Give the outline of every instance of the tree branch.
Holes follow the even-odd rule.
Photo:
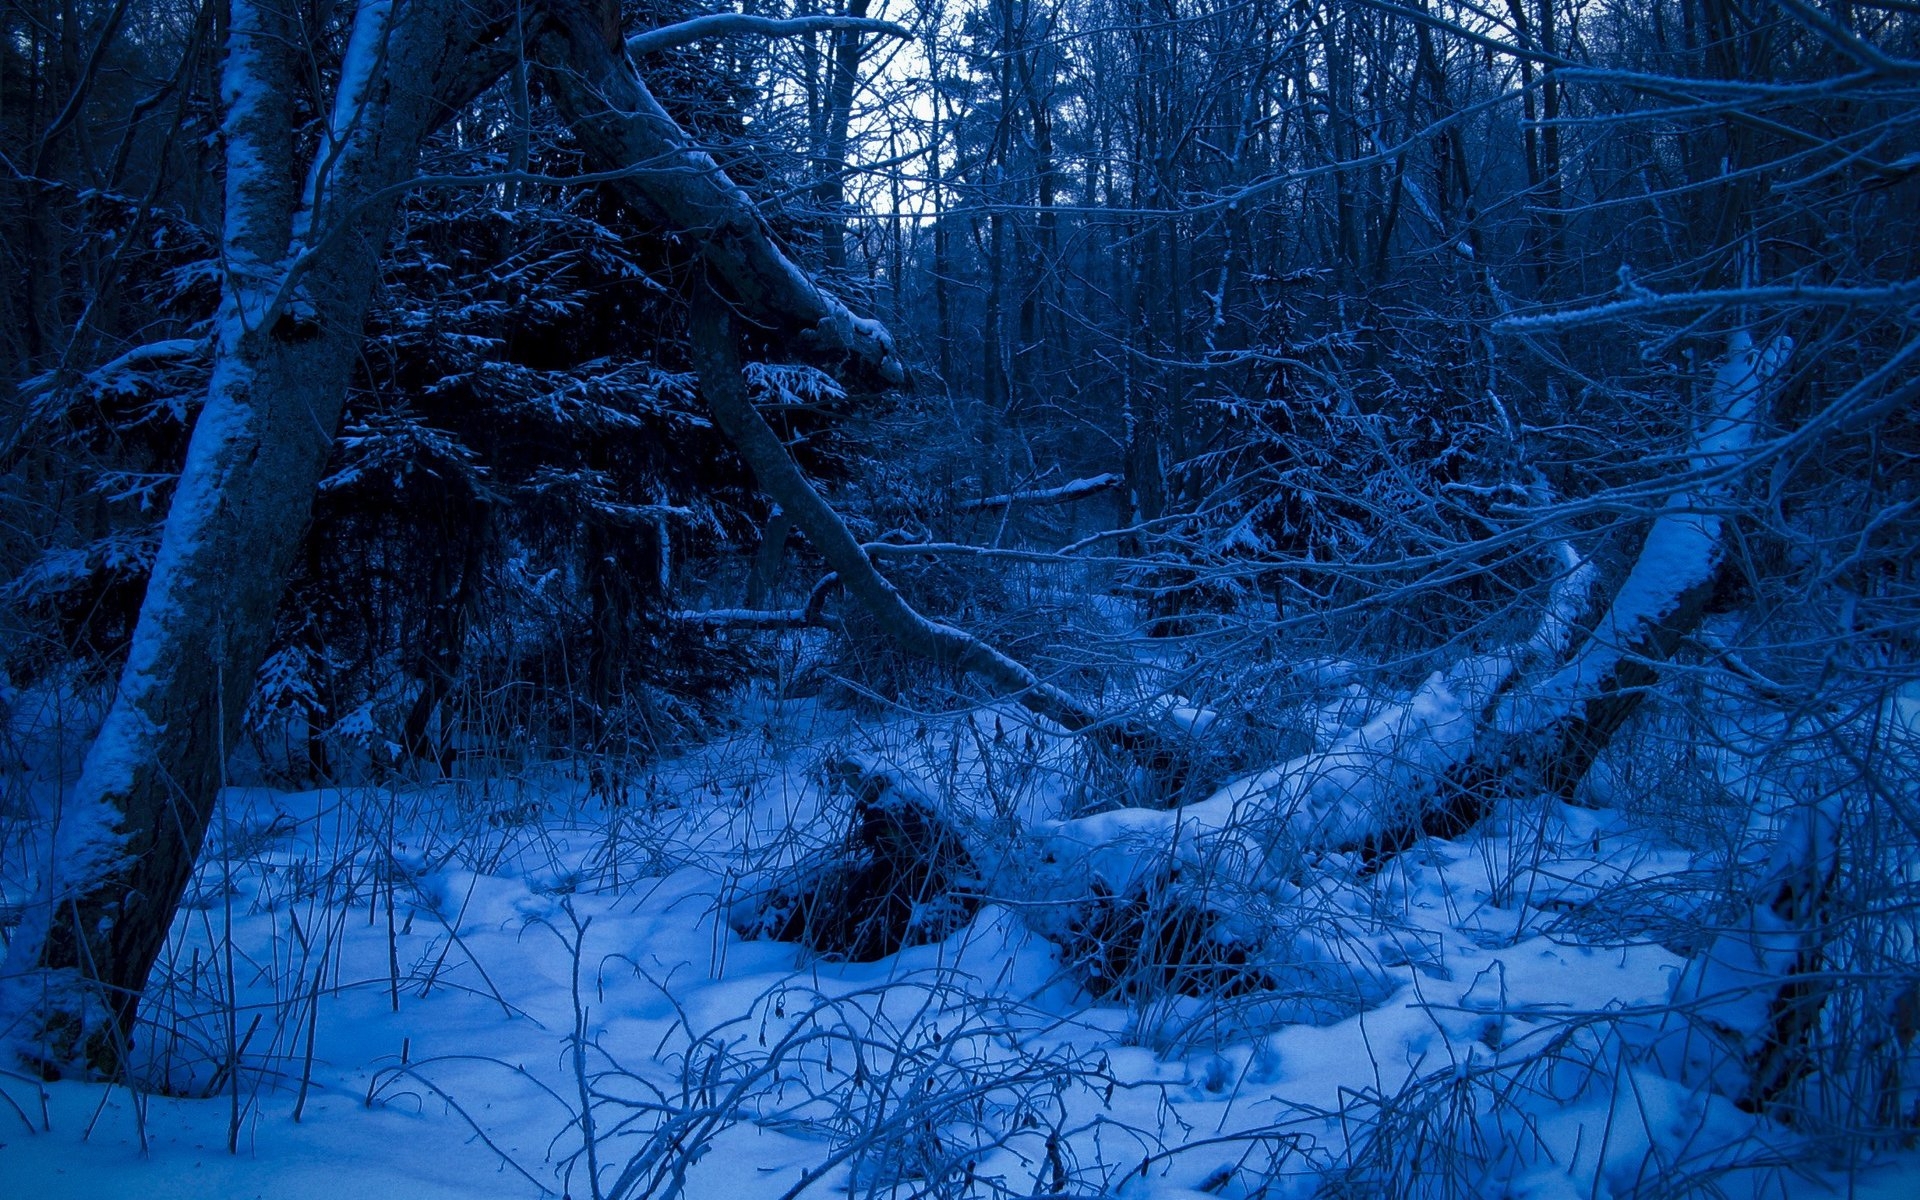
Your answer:
[[[607,184],[638,212],[692,238],[710,269],[723,281],[753,319],[789,337],[815,359],[877,386],[902,384],[906,377],[885,327],[874,321],[858,317],[783,254],[752,201],[707,152],[696,145],[650,93],[619,40],[609,41],[607,0],[550,0],[547,25],[537,46],[541,72],[559,109],[597,169],[616,173]]]
[[[1031,670],[961,629],[925,617],[881,574],[845,524],[796,466],[778,437],[748,397],[728,303],[701,280],[693,297],[690,345],[700,385],[717,424],[753,472],[762,489],[790,515],[848,590],[901,648],[914,655],[973,674],[1001,694],[1011,696],[1036,715],[1074,732],[1101,727],[1100,718],[1066,693],[1040,680]]]
[[[698,41],[741,36],[788,37],[827,32],[861,32],[907,39],[913,36],[905,27],[884,20],[833,16],[811,16],[781,19],[738,13],[721,13],[702,16],[640,33],[626,40],[626,49],[631,56],[662,52]]]
[[[1120,474],[1108,473],[1097,476],[1075,479],[1056,487],[1007,493],[963,501],[955,506],[955,512],[968,513],[1006,508],[1016,504],[1041,505],[1070,503],[1117,488],[1124,482]]]

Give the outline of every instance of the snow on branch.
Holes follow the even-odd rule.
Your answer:
[[[1507,660],[1478,656],[1430,676],[1413,694],[1322,750],[1305,754],[1227,785],[1206,800],[1175,809],[1124,808],[1061,822],[1046,829],[1039,838],[1048,870],[1070,891],[1093,882],[1121,894],[1173,864],[1230,866],[1233,877],[1262,888],[1282,882],[1292,854],[1357,846],[1405,818],[1446,772],[1465,761],[1475,744],[1475,712],[1506,673]]]
[[[1037,505],[1070,503],[1117,488],[1123,481],[1119,474],[1107,473],[1097,476],[1075,479],[1056,487],[1000,494],[961,502],[955,506],[957,512],[966,513],[1006,508],[1016,504],[1032,504]]]
[[[1591,717],[1593,704],[1620,689],[1624,665],[1661,654],[1657,643],[1710,586],[1719,559],[1722,519],[1710,510],[1721,498],[1718,488],[1704,485],[1678,491],[1663,506],[1632,569],[1596,628],[1558,669],[1594,581],[1595,568],[1562,540],[1551,547],[1561,569],[1531,636],[1497,652],[1470,656],[1429,677],[1411,695],[1329,746],[1232,783],[1205,801],[1169,811],[1127,808],[1058,823],[1040,835],[1047,872],[1068,892],[1095,882],[1115,893],[1142,886],[1155,873],[1188,865],[1224,868],[1259,886],[1279,887],[1297,855],[1394,847],[1422,828],[1431,831],[1434,797],[1473,788],[1474,763],[1497,761],[1509,767],[1528,758],[1512,739],[1546,734]],[[1695,473],[1726,464],[1750,445],[1767,383],[1782,367],[1792,344],[1784,337],[1760,351],[1744,331],[1731,335],[1727,357],[1710,387],[1711,409],[1695,438],[1690,465]],[[1544,659],[1551,669],[1544,681],[1508,691],[1519,671]],[[1480,811],[1475,792],[1466,811]]]
[[[1641,653],[1651,634],[1694,593],[1709,586],[1721,555],[1722,518],[1711,510],[1721,489],[1710,487],[1673,493],[1662,507],[1635,562],[1602,619],[1576,654],[1551,676],[1505,703],[1496,723],[1508,733],[1533,732],[1574,714],[1576,709],[1613,684],[1623,660]],[[1783,336],[1761,352],[1745,331],[1732,334],[1727,357],[1710,388],[1714,410],[1696,438],[1691,464],[1697,472],[1722,467],[1751,443],[1763,387],[1781,368],[1793,343]]]
[[[323,145],[315,155],[303,192],[300,211],[294,224],[295,239],[306,240],[315,233],[331,179],[350,141],[366,127],[363,114],[374,80],[385,68],[386,51],[391,25],[393,0],[360,0],[341,65],[331,113]]]
[[[740,608],[676,611],[671,618],[676,622],[713,631],[725,629],[770,631],[833,626],[838,622],[825,617],[825,602],[841,582],[837,573],[829,572],[817,581],[803,605],[796,608],[772,610],[753,608]]]
[[[1780,285],[1690,291],[1677,293],[1652,293],[1629,284],[1622,300],[1548,313],[1502,317],[1495,322],[1496,330],[1513,334],[1571,328],[1635,318],[1742,305],[1901,308],[1920,302],[1920,279],[1872,287]]]
[[[876,568],[867,551],[792,460],[786,448],[750,400],[744,369],[735,346],[731,305],[708,286],[695,293],[689,342],[701,387],[718,426],[751,469],[764,492],[787,512],[838,576],[845,588],[875,619],[888,636],[907,653],[959,669],[977,677],[1002,694],[1015,698],[1034,714],[1072,732],[1105,728],[1098,715],[1062,690],[1038,678],[1028,667],[961,629],[923,616]]]
[[[731,12],[706,15],[639,33],[627,41],[628,54],[635,56],[660,52],[704,40],[744,36],[774,38],[833,32],[859,32],[908,39],[913,36],[909,30],[895,23],[877,19],[836,16],[809,16],[783,19]]]
[[[820,286],[782,251],[753,201],[657,101],[621,46],[610,47],[601,31],[599,9],[580,0],[549,0],[547,24],[538,44],[543,75],[562,114],[595,168],[608,172],[607,182],[634,209],[698,239],[704,261],[747,315],[786,334],[823,364],[883,386],[903,384],[907,376],[884,325],[858,315]]]

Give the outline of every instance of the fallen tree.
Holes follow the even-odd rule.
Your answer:
[[[1454,836],[1475,824],[1496,798],[1537,791],[1568,798],[1615,733],[1643,701],[1662,663],[1700,622],[1724,557],[1723,479],[1752,438],[1767,383],[1780,369],[1790,345],[1783,340],[1760,352],[1744,332],[1734,334],[1712,387],[1712,414],[1696,436],[1686,481],[1660,505],[1636,559],[1596,624],[1575,642],[1575,624],[1592,582],[1592,569],[1563,542],[1553,544],[1560,572],[1529,638],[1497,653],[1472,656],[1430,676],[1412,695],[1328,747],[1230,785],[1209,799],[1174,812],[1124,810],[1062,823],[1047,835],[1056,861],[1079,864],[1116,891],[1134,885],[1152,863],[1208,857],[1227,847],[1245,863],[1277,862],[1301,851],[1354,853],[1374,861],[1426,836]],[[1109,859],[1126,863],[1122,871],[1101,864]]]
[[[1043,914],[1040,930],[1061,943],[1097,991],[1155,980],[1176,990],[1229,991],[1258,985],[1249,936],[1232,932],[1231,906],[1182,880],[1231,880],[1237,889],[1281,894],[1298,885],[1301,867],[1339,853],[1356,857],[1363,873],[1423,836],[1454,837],[1475,825],[1499,798],[1541,793],[1568,797],[1656,681],[1659,667],[1701,621],[1724,557],[1725,483],[1751,439],[1769,383],[1790,349],[1784,340],[1762,351],[1736,332],[1711,387],[1712,414],[1697,433],[1686,475],[1656,511],[1638,555],[1591,629],[1577,628],[1595,582],[1595,568],[1562,539],[1547,547],[1558,568],[1539,617],[1527,638],[1494,652],[1467,657],[1430,676],[1409,697],[1327,746],[1228,785],[1205,800],[1173,809],[1129,807],[1054,822],[1035,830],[1029,858],[1041,865],[1022,874],[1022,897]],[[711,359],[703,367],[703,381],[726,363]]]

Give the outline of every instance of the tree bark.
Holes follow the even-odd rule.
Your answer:
[[[117,694],[57,825],[54,867],[11,947],[1,1007],[28,1054],[50,1072],[77,1065],[115,1075],[125,1068],[140,993],[187,885],[216,803],[227,748],[234,741],[337,424],[400,183],[411,177],[421,140],[508,64],[485,11],[457,0],[417,0],[399,11],[375,0],[363,2],[353,37],[366,72],[349,78],[302,194],[291,161],[296,28],[290,12],[269,0],[234,0],[222,92],[227,103],[226,280],[208,400],[197,421]]]
[[[703,393],[717,425],[746,462],[762,488],[807,536],[849,592],[873,615],[890,637],[907,653],[975,675],[999,693],[1013,697],[1033,713],[1070,731],[1092,730],[1102,725],[1097,716],[1065,693],[1039,679],[1028,668],[962,630],[927,618],[916,610],[878,570],[846,525],[801,473],[773,430],[754,407],[746,390],[728,302],[704,281],[696,284],[689,342]]]
[[[544,84],[598,171],[619,172],[607,184],[643,216],[698,238],[705,265],[726,284],[748,313],[825,364],[860,382],[881,386],[903,383],[906,377],[883,326],[854,316],[841,302],[814,284],[778,247],[752,201],[663,109],[636,72],[619,33],[616,0],[548,0],[546,29],[537,46]]]

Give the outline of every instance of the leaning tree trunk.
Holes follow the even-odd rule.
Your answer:
[[[1614,735],[1638,709],[1659,677],[1659,668],[1701,624],[1725,567],[1727,520],[1716,511],[1728,499],[1724,481],[1750,443],[1770,381],[1783,365],[1792,343],[1783,337],[1763,351],[1741,330],[1730,337],[1727,356],[1707,391],[1712,408],[1695,438],[1689,465],[1693,481],[1669,495],[1655,516],[1634,563],[1599,620],[1576,651],[1546,677],[1519,685],[1501,695],[1476,739],[1473,754],[1443,781],[1441,802],[1425,809],[1420,832],[1450,837],[1474,824],[1494,798],[1532,789],[1570,800]],[[1391,848],[1391,836],[1373,843],[1374,848]]]
[[[704,150],[698,148],[654,97],[636,71],[618,31],[618,0],[547,0],[547,30],[537,44],[543,82],[596,169],[612,174],[605,182],[633,208],[650,219],[696,236],[707,268],[727,285],[748,314],[816,359],[856,379],[884,385],[902,382],[905,376],[882,325],[856,316],[783,254],[752,201]]]
[[[702,237],[702,254],[765,324],[855,375],[886,381],[902,377],[886,332],[821,291],[775,246],[750,200],[674,124],[639,81],[621,41],[616,0],[549,0],[520,14],[509,0],[360,0],[330,121],[301,188],[292,158],[301,28],[282,0],[228,0],[230,33],[223,83],[227,169],[223,260],[227,269],[209,396],[196,425],[116,698],[56,828],[53,864],[12,942],[0,989],[0,1033],[49,1073],[76,1066],[112,1074],[125,1068],[140,994],[189,880],[214,809],[227,747],[233,742],[337,426],[388,228],[427,135],[519,60],[518,31],[538,41],[549,85],[583,141],[632,204]]]
[[[878,569],[843,521],[801,472],[774,431],[755,408],[747,392],[729,302],[703,280],[695,283],[689,344],[702,391],[717,425],[753,472],[761,487],[806,535],[844,586],[868,611],[897,645],[909,654],[973,674],[1001,694],[1011,696],[1036,715],[1074,732],[1101,728],[1100,718],[1066,693],[1042,681],[1025,666],[965,631],[930,619],[916,610]]]
[[[1369,869],[1424,836],[1454,836],[1472,827],[1499,797],[1541,793],[1569,794],[1656,681],[1659,665],[1700,622],[1724,556],[1726,489],[1759,420],[1766,387],[1785,355],[1785,341],[1762,353],[1738,333],[1709,392],[1715,406],[1696,438],[1690,472],[1658,510],[1640,554],[1592,630],[1574,636],[1593,570],[1563,544],[1557,548],[1564,568],[1532,638],[1495,652],[1473,656],[1433,674],[1414,695],[1331,745],[1230,785],[1206,800],[1171,811],[1124,809],[1056,823],[1041,829],[1027,860],[1042,864],[1026,895],[1049,923],[1042,932],[1071,943],[1074,929],[1111,923],[1113,913],[1152,903],[1174,877],[1210,878],[1220,871],[1248,888],[1282,885],[1302,853],[1356,852]],[[1776,1025],[1803,1021],[1804,1004]]]
[[[301,189],[291,158],[298,30],[291,12],[263,0],[233,0],[222,90],[227,103],[226,278],[208,400],[196,423],[118,691],[72,796],[59,814],[54,860],[44,890],[12,942],[4,1007],[23,1050],[51,1071],[73,1063],[112,1073],[124,1067],[140,993],[193,869],[214,806],[227,748],[234,739],[334,434],[399,186],[412,175],[421,139],[507,65],[474,5],[453,0],[415,0],[396,13],[386,0],[364,0],[357,18],[329,131]]]

